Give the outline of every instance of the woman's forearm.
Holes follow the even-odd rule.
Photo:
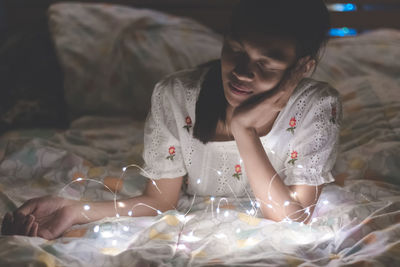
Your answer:
[[[114,201],[88,202],[80,201],[74,204],[72,208],[73,209],[72,213],[76,214],[75,224],[81,224],[88,223],[102,219],[106,217],[125,216],[130,216],[134,217],[143,216],[153,216],[159,213],[174,208],[167,206],[163,202],[158,199],[154,198],[144,195],[138,196],[127,199]]]
[[[255,196],[259,201],[261,205],[260,207],[264,217],[276,221],[280,221],[291,214],[293,215],[288,217],[302,222],[306,217],[302,211],[303,207],[299,202],[292,198],[290,190],[282,181],[278,174],[271,184],[272,179],[276,172],[269,160],[256,131],[253,129],[241,129],[236,128],[233,132],[241,157],[244,163],[247,176],[251,187]],[[290,202],[290,205],[285,205],[286,200]]]

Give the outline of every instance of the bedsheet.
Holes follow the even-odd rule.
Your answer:
[[[400,261],[400,102],[400,82],[398,73],[400,33],[396,31],[378,31],[355,38],[335,40],[329,44],[324,58],[314,77],[332,83],[342,95],[344,118],[342,127],[340,153],[333,171],[337,181],[323,189],[310,225],[282,222],[276,223],[260,218],[260,213],[249,198],[227,199],[181,195],[177,208],[154,217],[114,217],[88,224],[76,226],[54,241],[20,236],[0,236],[0,266],[251,266],[397,266]],[[132,164],[140,165],[143,146],[143,122],[124,118],[87,117],[74,120],[68,130],[36,129],[9,132],[0,138],[0,216],[20,205],[27,199],[45,194],[57,194],[83,200],[112,200],[114,196],[104,185],[117,192],[117,199],[138,195],[143,190],[146,179],[139,175],[136,167],[129,167],[122,177],[122,167]],[[76,181],[84,177],[89,181]]]
[[[188,266],[210,265],[263,266],[335,266],[353,263],[387,266],[400,260],[400,187],[380,181],[353,179],[346,181],[343,186],[332,184],[325,187],[313,216],[314,220],[310,225],[285,222],[277,223],[259,218],[259,212],[249,198],[227,199],[204,197],[192,197],[182,194],[177,209],[152,217],[134,218],[130,217],[106,218],[97,222],[73,227],[61,238],[51,241],[20,236],[0,237],[0,265],[61,266]],[[72,198],[92,200],[113,199],[114,195],[95,181],[69,183],[78,177],[100,181],[117,191],[118,199],[140,194],[145,181],[134,168],[130,168],[120,182],[121,186],[116,185],[124,166],[130,163],[140,164],[140,155],[142,148],[142,123],[119,118],[84,117],[73,122],[70,129],[64,132],[44,129],[12,132],[1,139],[1,214],[18,206],[25,200],[35,196],[53,193]]]

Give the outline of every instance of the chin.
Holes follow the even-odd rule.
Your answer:
[[[239,106],[246,100],[251,96],[244,96],[236,95],[232,92],[227,83],[224,83],[224,95],[226,100],[231,107],[235,108]]]
[[[225,98],[229,105],[230,106],[234,108],[235,108],[241,105],[245,100],[246,99],[238,99],[231,95],[231,94],[228,90],[228,92],[224,90],[224,94]]]

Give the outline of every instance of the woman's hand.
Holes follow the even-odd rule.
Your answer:
[[[79,201],[71,200],[63,198],[50,196],[31,199],[26,202],[12,214],[8,213],[5,215],[2,224],[2,235],[15,235],[38,236],[47,239],[54,239],[58,237],[66,230],[76,223],[76,219],[78,215]]]
[[[255,131],[260,128],[265,129],[271,129],[278,113],[284,108],[297,85],[306,75],[314,62],[308,58],[303,58],[298,61],[293,70],[289,71],[282,79],[277,88],[258,95],[246,101],[234,110],[230,125],[233,135],[235,135],[235,131],[242,130],[250,130]]]

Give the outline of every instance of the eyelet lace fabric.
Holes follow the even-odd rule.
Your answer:
[[[208,68],[198,68],[177,72],[167,77],[158,83],[153,91],[151,109],[146,121],[144,135],[144,148],[143,157],[145,162],[143,175],[154,180],[165,178],[176,178],[184,175],[187,180],[186,193],[190,194],[220,196],[243,196],[249,193],[249,185],[245,170],[245,165],[241,158],[235,141],[210,142],[205,145],[192,136],[193,127],[195,123],[195,106],[201,85]],[[340,126],[342,118],[342,110],[340,98],[338,92],[327,84],[310,79],[303,79],[295,89],[287,104],[279,114],[270,132],[265,136],[260,137],[261,142],[279,178],[287,185],[303,184],[312,185],[318,185],[335,181],[330,172],[335,162],[338,148]]]

